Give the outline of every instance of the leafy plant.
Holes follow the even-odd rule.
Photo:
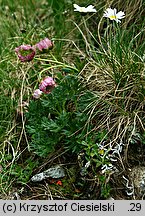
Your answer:
[[[49,94],[44,96],[41,100],[31,101],[29,107],[28,113],[26,113],[27,122],[26,126],[30,139],[30,149],[40,156],[46,156],[49,152],[54,151],[54,149],[61,146],[65,148],[71,149],[72,152],[78,152],[82,147],[81,142],[86,134],[86,130],[84,126],[88,118],[81,108],[82,107],[81,102],[82,104],[80,97],[81,93],[84,89],[84,87],[80,85],[79,79],[72,75],[66,75],[64,78],[62,75],[62,80],[58,80],[58,84],[56,88]]]

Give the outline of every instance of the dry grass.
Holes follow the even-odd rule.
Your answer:
[[[26,154],[29,147],[29,141],[25,129],[26,120],[24,116],[24,103],[30,104],[33,90],[38,85],[38,81],[47,73],[48,68],[41,69],[43,61],[37,67],[35,63],[23,64],[19,63],[13,53],[13,49],[21,42],[28,42],[30,38],[31,43],[35,42],[41,35],[45,35],[45,30],[48,31],[53,38],[56,46],[63,43],[60,59],[55,61],[54,56],[59,54],[59,49],[54,47],[54,54],[46,57],[52,63],[49,74],[53,74],[64,65],[69,65],[79,71],[78,76],[82,81],[82,85],[86,86],[86,91],[90,91],[92,95],[90,101],[84,110],[88,116],[88,120],[85,126],[93,123],[93,131],[100,131],[106,129],[107,133],[101,142],[107,139],[106,146],[112,144],[114,146],[122,141],[125,145],[126,149],[121,159],[121,166],[125,167],[124,156],[128,160],[128,150],[133,142],[141,142],[142,134],[145,133],[145,94],[145,65],[142,52],[144,45],[144,2],[143,0],[121,1],[98,1],[94,1],[97,8],[97,16],[93,15],[77,19],[77,15],[71,13],[71,19],[67,16],[66,24],[71,27],[64,38],[57,37],[57,34],[51,26],[41,32],[41,27],[36,30],[30,26],[33,22],[25,26],[25,16],[24,11],[15,14],[18,18],[19,22],[15,21],[17,28],[16,34],[20,34],[20,27],[25,30],[25,27],[30,28],[26,38],[14,36],[9,34],[9,38],[7,42],[10,53],[3,49],[2,54],[6,56],[0,62],[6,65],[2,67],[2,72],[5,68],[7,74],[3,80],[3,93],[10,101],[11,111],[9,115],[9,103],[2,117],[9,116],[9,120],[2,138],[0,149],[0,161],[3,165],[5,171],[1,178],[0,184],[2,197],[9,197],[11,187],[15,181],[11,176],[11,171],[13,166],[21,156]],[[121,28],[123,29],[120,36],[120,43],[121,57],[119,54],[112,37],[117,33],[116,29],[110,33],[110,27],[103,28],[107,21],[102,16],[104,9],[110,6],[125,11],[126,17],[122,22]],[[31,199],[48,198],[55,199],[55,193],[60,195],[63,200],[64,196],[62,192],[50,186],[46,183],[42,188],[33,187],[34,196],[27,196]],[[37,10],[39,23],[47,18],[42,10]],[[121,42],[128,36],[132,39],[127,43],[122,45]],[[11,28],[13,24],[8,16],[8,24]],[[84,0],[77,3],[83,4]],[[11,158],[6,157],[11,154]],[[87,135],[92,132],[89,130]],[[13,44],[12,40],[16,41]],[[104,46],[105,42],[108,45]]]

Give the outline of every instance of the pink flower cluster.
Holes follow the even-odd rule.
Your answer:
[[[40,51],[51,49],[53,46],[53,42],[47,38],[43,39],[45,40],[42,40],[35,45],[34,46],[28,45],[22,45],[16,48],[15,47],[15,51],[18,57],[22,62],[31,61],[34,57],[36,53],[36,49],[38,49]],[[28,52],[29,51],[30,51],[30,53],[25,55],[21,54],[24,53],[24,54]],[[26,50],[27,52],[25,52]]]
[[[51,92],[52,90],[56,85],[52,77],[47,77],[40,83],[39,88],[42,92],[43,92],[47,94]]]
[[[19,58],[22,62],[29,61],[31,61],[34,57],[36,52],[34,47],[33,47],[29,45],[22,45],[20,46],[16,48],[15,47],[15,52],[16,52]],[[30,51],[30,53],[26,55],[22,55],[21,52],[25,52],[26,51]]]
[[[40,98],[41,94],[43,93],[47,94],[51,93],[51,92],[56,85],[56,84],[52,77],[48,77],[44,78],[43,82],[42,80],[39,86],[39,89],[36,89],[33,94],[33,97],[36,99]]]

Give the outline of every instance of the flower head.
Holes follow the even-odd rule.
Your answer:
[[[31,61],[34,57],[36,52],[34,47],[33,47],[29,45],[22,45],[20,46],[16,48],[15,47],[15,51],[19,58],[22,62]]]
[[[93,5],[89,5],[88,7],[81,7],[76,4],[73,4],[74,8],[75,8],[74,11],[77,11],[82,13],[95,12],[96,12],[96,10]]]
[[[117,9],[116,8],[112,9],[111,8],[107,8],[106,11],[105,11],[103,16],[109,18],[111,20],[115,20],[117,23],[122,21],[119,20],[122,19],[125,17],[125,13],[121,11],[120,10],[117,14]]]
[[[39,88],[42,92],[43,92],[47,94],[49,94],[56,85],[56,84],[53,79],[52,77],[47,77],[40,83]]]
[[[42,93],[43,93],[40,89],[36,89],[33,94],[33,96],[35,99],[39,99]]]
[[[49,49],[53,47],[53,45],[52,41],[47,38],[43,39],[45,40],[42,40],[35,45],[35,47],[39,49],[40,51]]]

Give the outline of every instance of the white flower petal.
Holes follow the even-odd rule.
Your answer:
[[[114,14],[114,10],[110,8],[109,8],[105,11],[109,14]]]
[[[125,13],[121,11],[116,14],[116,15],[118,19],[121,19],[125,17]]]
[[[120,23],[122,22],[118,19],[116,19],[114,20],[118,23]]]
[[[115,7],[113,10],[113,14],[115,17],[117,13],[117,9]]]
[[[106,17],[107,17],[111,14],[113,14],[113,10],[111,8],[107,8],[106,11],[105,11],[103,16]]]
[[[95,7],[92,5],[90,5],[86,8],[89,9],[93,9]]]
[[[73,4],[74,8],[78,10],[80,8],[77,4]]]
[[[73,4],[74,8],[75,8],[74,11],[80,11],[80,6],[76,5],[78,4]]]
[[[96,10],[93,5],[90,5],[86,8],[88,12],[96,12]]]
[[[81,7],[76,4],[73,4],[74,8],[75,8],[74,11],[77,11],[83,13],[92,12],[96,12],[96,10],[93,5],[89,5],[88,7]]]

